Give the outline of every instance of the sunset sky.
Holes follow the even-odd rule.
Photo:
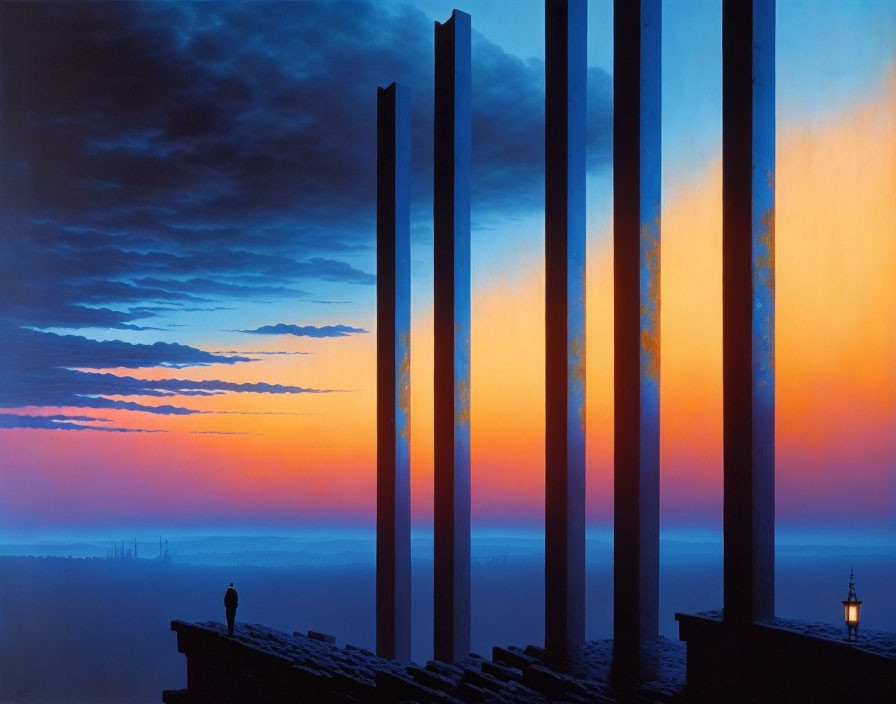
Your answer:
[[[375,89],[395,80],[411,87],[413,160],[412,500],[415,526],[426,529],[432,514],[432,21],[448,19],[453,5],[439,0],[410,3],[1,3],[0,25],[0,536],[71,535],[109,530],[284,530],[313,527],[373,527],[375,506]],[[777,0],[777,518],[780,529],[860,540],[896,537],[896,7],[888,0]],[[537,529],[542,525],[544,466],[543,205],[544,2],[477,0],[461,5],[473,23],[473,220],[472,453],[474,526]],[[662,510],[664,529],[721,531],[721,9],[719,1],[680,0],[663,7]],[[587,435],[589,524],[597,530],[612,523],[612,1],[589,1]]]

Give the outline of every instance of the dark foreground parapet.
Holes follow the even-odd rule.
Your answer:
[[[806,701],[821,704],[847,702],[892,702],[896,696],[896,634],[862,630],[860,641],[853,643],[845,642],[846,628],[779,618],[770,618],[748,624],[732,624],[724,622],[721,610],[694,614],[675,614],[680,626],[680,638],[687,642],[687,702],[743,702],[769,704]]]
[[[288,634],[258,625],[238,624],[233,637],[227,637],[225,625],[213,622],[195,623],[173,621],[170,628],[177,633],[178,648],[187,658],[187,689],[162,692],[165,704],[337,702],[440,702],[501,702],[544,703],[553,701],[606,703],[616,701],[606,695],[612,641],[587,642],[568,671],[562,672],[546,665],[542,648],[494,648],[492,661],[472,655],[453,665],[433,660],[424,666],[412,663],[408,665],[375,656],[374,652],[351,646],[337,647],[329,636],[313,632]],[[639,691],[632,702],[675,702],[674,693],[657,682],[655,687]],[[677,670],[683,670],[682,648],[667,642],[665,659]]]

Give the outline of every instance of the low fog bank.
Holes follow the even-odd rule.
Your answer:
[[[237,621],[262,623],[286,631],[314,629],[334,634],[339,642],[374,649],[375,577],[371,544],[344,544],[336,551],[304,548],[310,564],[259,566],[275,552],[274,565],[287,560],[281,549],[253,551],[259,544],[237,549],[227,540],[191,552],[171,546],[172,561],[82,558],[0,557],[0,701],[43,703],[159,702],[161,689],[185,687],[185,658],[176,651],[176,637],[169,629],[170,619],[223,621],[223,592],[231,580],[241,594]],[[896,565],[891,548],[861,551],[819,546],[804,549],[788,545],[777,552],[777,611],[780,616],[838,623],[851,564],[855,565],[858,596],[863,600],[863,627],[896,631],[896,606],[889,597],[896,582]],[[493,538],[474,544],[472,649],[485,655],[493,645],[541,643],[543,630],[543,544],[539,539]],[[661,571],[661,635],[678,637],[673,612],[718,608],[722,598],[721,545],[664,541]],[[587,638],[598,639],[612,636],[612,550],[609,541],[589,541]],[[413,659],[424,663],[432,654],[432,562],[422,558],[432,537],[415,540],[413,576]],[[189,554],[212,564],[186,564]],[[230,565],[213,564],[229,555]],[[329,554],[330,563],[317,565]]]

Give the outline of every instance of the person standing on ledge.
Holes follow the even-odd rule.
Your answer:
[[[231,582],[224,596],[224,603],[226,611],[226,617],[228,629],[228,635],[232,637],[234,629],[235,616],[238,604],[238,594],[233,586],[233,582]]]

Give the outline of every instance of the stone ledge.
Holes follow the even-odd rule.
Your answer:
[[[401,702],[438,703],[476,702],[545,704],[552,701],[614,702],[607,692],[609,654],[612,649],[612,641],[589,642],[582,648],[574,667],[563,672],[548,666],[543,660],[544,650],[533,645],[524,650],[515,647],[497,648],[492,662],[474,654],[453,665],[432,660],[423,667],[377,657],[374,653],[354,646],[336,647],[333,637],[319,638],[315,632],[288,634],[259,625],[237,624],[232,638],[227,635],[226,626],[214,622],[194,623],[171,621],[171,629],[177,633],[178,650],[187,656],[187,690],[165,690],[162,700],[168,704],[220,704],[321,702]],[[674,681],[664,687],[658,684],[637,690],[635,701],[647,703],[676,701]],[[668,642],[663,646],[674,669],[683,668],[682,646]]]
[[[857,643],[845,642],[845,633],[834,626],[774,618],[741,625],[725,624],[721,610],[694,614],[676,614],[682,640],[687,643],[687,682],[685,691],[688,701],[701,702],[719,701],[777,703],[808,701],[818,704],[848,701],[857,702],[892,701],[896,690],[896,634],[860,631],[862,639]]]

